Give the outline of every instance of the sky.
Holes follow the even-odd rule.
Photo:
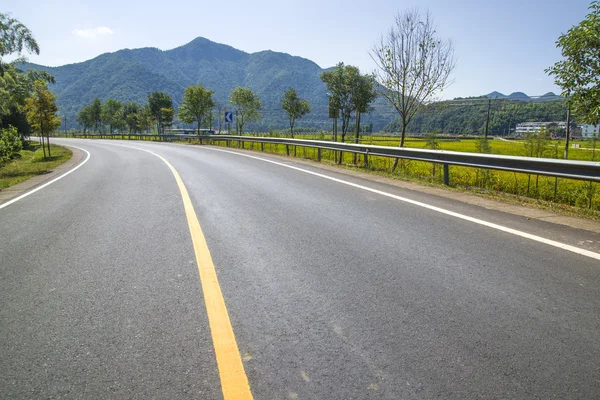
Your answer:
[[[457,62],[453,75],[453,83],[440,96],[445,99],[486,94],[495,90],[507,94],[517,91],[539,96],[550,91],[561,93],[544,70],[562,57],[555,43],[560,35],[585,18],[590,0],[510,0],[500,1],[478,0],[373,0],[357,2],[352,0],[304,0],[300,1],[272,0],[229,0],[225,2],[198,0],[153,1],[149,0],[105,0],[101,1],[73,0],[10,0],[0,7],[0,12],[9,12],[32,31],[42,49],[40,55],[30,55],[29,61],[44,65],[55,66],[84,61],[104,53],[126,48],[155,47],[165,50],[180,46],[200,36],[250,53],[265,50],[279,51],[309,59],[326,68],[341,62],[357,66],[364,72],[374,72],[375,66],[368,52],[379,38],[391,28],[396,13],[417,7],[423,11],[429,10],[435,20],[439,37],[453,40]]]

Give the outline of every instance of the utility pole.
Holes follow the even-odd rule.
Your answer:
[[[486,141],[488,136],[489,122],[491,105],[491,99],[488,100],[488,105],[486,122],[484,138]]]
[[[566,140],[564,154],[564,159],[567,160],[568,158],[569,145],[570,135],[570,104],[567,100],[567,106],[568,106],[567,111],[567,115],[566,136]]]

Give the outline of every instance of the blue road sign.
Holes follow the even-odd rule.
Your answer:
[[[229,122],[227,123],[233,122],[233,113],[231,112],[225,112],[225,122]]]

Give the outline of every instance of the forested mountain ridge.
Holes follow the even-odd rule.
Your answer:
[[[446,134],[481,134],[484,130],[488,107],[487,96],[462,100],[444,101],[432,104],[425,110],[416,114],[408,126],[408,132],[416,134],[423,134],[435,131]],[[545,101],[534,101],[512,100],[507,97],[503,98],[497,97],[491,102],[489,126],[489,132],[493,135],[506,135],[515,130],[515,125],[522,122],[531,122],[536,121],[543,122],[566,121],[567,108],[565,100]],[[383,129],[388,132],[398,132],[402,129],[399,119],[395,119]]]
[[[168,93],[173,99],[176,106],[180,105],[185,87],[201,82],[207,88],[214,91],[214,98],[217,103],[227,104],[231,89],[237,86],[249,87],[258,94],[263,104],[263,118],[254,129],[287,128],[287,121],[280,104],[285,90],[292,87],[311,104],[313,111],[299,122],[299,126],[328,127],[330,123],[327,114],[327,95],[325,87],[319,76],[324,70],[315,63],[307,59],[273,51],[263,51],[255,53],[247,53],[226,45],[216,43],[204,38],[197,38],[186,45],[165,51],[154,48],[126,49],[104,54],[84,62],[56,67],[47,67],[27,63],[22,68],[45,69],[56,77],[56,84],[50,87],[56,94],[61,113],[74,123],[76,113],[86,104],[90,103],[97,97],[104,101],[110,97],[120,101],[133,101],[144,103],[149,92],[156,90]],[[385,104],[381,104],[385,112],[379,115],[375,111],[369,119],[376,129],[380,129],[391,120],[390,110]]]

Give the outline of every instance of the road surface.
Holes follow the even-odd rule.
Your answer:
[[[74,145],[90,153],[79,169],[34,193],[0,209],[0,398],[219,399],[241,372],[255,399],[552,398],[600,398],[600,259],[600,235],[469,205],[263,154],[176,144],[63,139],[55,142]],[[218,280],[201,282],[197,265],[206,254],[209,248]],[[228,366],[216,360],[225,347],[224,355],[240,359],[243,367],[226,380]],[[211,321],[206,311],[222,298],[225,306]],[[228,322],[236,342],[222,345]],[[194,210],[202,232],[190,231]],[[186,208],[182,187],[188,192],[191,208]],[[556,243],[584,250],[561,249]],[[527,233],[550,242],[532,240]]]

